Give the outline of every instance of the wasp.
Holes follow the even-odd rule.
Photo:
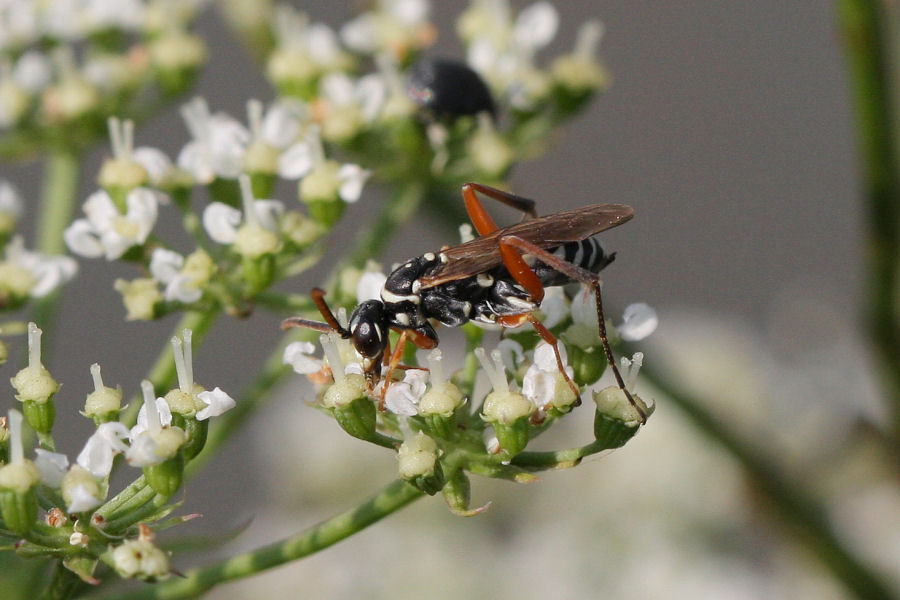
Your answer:
[[[602,307],[600,271],[614,260],[616,253],[608,253],[594,236],[633,218],[633,208],[620,204],[596,204],[539,217],[532,200],[479,183],[466,183],[461,189],[466,210],[479,237],[458,245],[423,254],[396,267],[388,276],[381,291],[381,298],[362,302],[352,312],[347,326],[342,326],[324,300],[325,292],[318,288],[312,290],[311,297],[324,318],[324,323],[297,317],[285,319],[283,328],[301,326],[325,332],[333,331],[351,341],[363,360],[363,368],[371,389],[381,376],[383,366],[387,365],[386,387],[408,341],[423,349],[435,348],[439,341],[434,325],[459,326],[469,321],[511,328],[529,323],[554,350],[558,366],[577,397],[579,389],[566,374],[555,337],[534,314],[544,296],[544,288],[580,282],[588,286],[596,297],[600,337],[606,358],[619,385],[638,412],[643,423],[646,416],[626,388],[615,362],[607,337]],[[504,229],[497,226],[480,201],[478,193],[523,212],[523,220]],[[392,353],[389,348],[389,330],[398,331],[399,337]]]

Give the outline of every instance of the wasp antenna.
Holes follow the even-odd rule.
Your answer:
[[[297,317],[291,317],[283,320],[281,324],[281,329],[285,330],[296,327],[302,327],[326,333],[336,331],[329,324]]]
[[[329,326],[331,331],[335,331],[344,338],[350,337],[350,332],[342,326],[328,306],[324,298],[326,293],[323,289],[316,287],[311,290],[310,296]]]

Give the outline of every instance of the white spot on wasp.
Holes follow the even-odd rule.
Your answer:
[[[484,273],[480,273],[476,276],[476,280],[479,286],[484,287],[490,287],[494,282],[494,278],[488,274]]]

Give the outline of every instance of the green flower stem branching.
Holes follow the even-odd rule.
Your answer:
[[[897,125],[898,93],[898,70],[900,66],[900,9],[885,0],[840,0],[838,4],[840,25],[842,30],[850,75],[850,82],[855,104],[863,185],[867,211],[866,252],[868,292],[862,295],[869,302],[866,309],[869,332],[874,342],[885,394],[893,421],[894,439],[900,438],[900,303],[896,292],[900,287],[900,156]]]
[[[568,468],[577,466],[584,457],[610,449],[602,443],[595,441],[580,447],[562,450],[541,452],[523,452],[513,457],[511,464],[531,471]]]
[[[861,599],[877,598],[887,600],[898,597],[878,573],[860,561],[838,536],[831,526],[824,510],[807,492],[782,474],[774,462],[731,430],[700,403],[654,372],[650,367],[644,366],[640,374],[657,388],[690,419],[699,430],[721,446],[737,459],[757,491],[767,498],[772,508],[797,535],[796,539],[802,542],[853,595]]]
[[[77,154],[68,148],[55,148],[47,156],[44,168],[41,198],[36,237],[36,250],[46,254],[60,254],[65,252],[63,233],[72,220],[80,177],[80,164]],[[34,302],[32,320],[42,328],[48,341],[54,339],[53,332],[60,295],[58,290]],[[50,352],[50,344],[46,344],[43,353],[45,362],[49,362]]]
[[[404,481],[397,479],[365,503],[288,538],[247,553],[235,556],[213,565],[188,571],[183,578],[176,578],[151,586],[147,586],[133,593],[118,593],[108,597],[120,599],[164,599],[193,598],[223,582],[254,575],[266,570],[320,551],[360,531],[423,496],[422,492]]]

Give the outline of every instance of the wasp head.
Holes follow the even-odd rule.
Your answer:
[[[350,317],[347,333],[357,351],[363,358],[364,370],[368,373],[379,374],[383,355],[388,342],[389,326],[388,314],[382,301],[376,300],[367,300],[358,305],[353,311]]]

